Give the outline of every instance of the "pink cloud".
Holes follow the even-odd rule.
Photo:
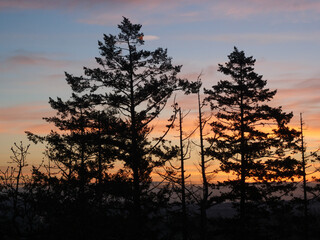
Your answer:
[[[160,38],[158,36],[152,35],[145,35],[143,38],[143,40],[148,41],[158,40]]]
[[[267,33],[269,34],[261,33],[256,33],[234,34],[226,34],[204,35],[189,35],[179,36],[178,38],[190,40],[195,41],[205,41],[220,42],[239,43],[243,42],[247,43],[250,42],[262,44],[280,43],[297,42],[320,42],[320,32],[311,32],[299,35],[295,33]]]
[[[320,2],[313,0],[285,0],[281,1],[277,0],[248,0],[240,1],[229,0],[225,1],[222,1],[212,5],[212,11],[218,14],[223,14],[230,17],[235,18],[245,18],[254,15],[262,15],[276,13],[303,13],[307,11],[309,12],[318,13],[320,12]]]
[[[51,130],[58,131],[56,132],[61,132],[60,130],[56,128],[53,124],[45,123],[41,124],[31,124],[25,127],[24,131],[28,131],[34,133],[34,134],[43,135],[49,134]]]
[[[134,15],[139,17],[139,21],[145,24],[165,24],[195,21],[202,21],[208,19],[227,18],[236,19],[247,18],[253,16],[261,16],[273,14],[278,14],[286,21],[296,21],[310,19],[319,18],[318,14],[320,11],[320,2],[313,0],[285,0],[281,1],[277,0],[248,0],[240,1],[236,0],[214,1],[205,0],[197,1],[197,3],[188,0],[172,1],[167,1],[164,5],[162,0],[156,0],[154,1],[137,1],[132,4],[130,4],[126,1],[118,3],[123,6],[119,9],[124,16],[132,16],[131,12],[139,13]],[[108,24],[108,22],[98,21],[103,19],[110,20],[110,13],[104,12],[98,15],[94,14],[86,18],[81,21],[93,24]],[[283,41],[282,37],[277,36],[276,39],[261,38],[258,36],[251,36],[251,38],[260,38],[261,41]],[[190,11],[190,9],[194,9],[195,7],[197,11]],[[293,36],[299,40],[300,36]]]
[[[10,8],[23,9],[69,9],[80,8],[85,9],[92,8],[96,6],[107,7],[117,7],[125,5],[129,5],[132,6],[137,5],[141,5],[150,9],[155,8],[158,6],[163,5],[163,1],[158,0],[154,1],[138,0],[92,0],[89,1],[85,0],[71,0],[67,1],[63,0],[54,0],[56,1],[48,0],[30,0],[26,1],[22,0],[0,0],[0,9]],[[173,5],[172,1],[167,1],[166,5],[170,4],[171,6]]]
[[[218,68],[218,64],[214,65],[207,65],[206,67],[202,67],[197,69],[194,69],[194,64],[189,62],[185,62],[187,63],[182,63],[182,72],[180,75],[181,78],[185,78],[191,81],[196,81],[199,75],[201,74],[201,76],[200,77],[204,85],[208,82],[211,84],[214,77],[216,77]]]
[[[7,58],[1,61],[0,70],[0,71],[4,72],[8,71],[15,70],[20,67],[29,66],[29,67],[36,66],[42,66],[58,68],[65,67],[71,65],[72,62],[63,60],[59,60],[53,59],[49,57],[37,54],[29,53],[25,53],[21,54],[18,54]]]
[[[0,133],[23,133],[28,127],[41,126],[45,124],[45,121],[41,118],[54,115],[53,109],[51,110],[49,105],[44,105],[36,103],[30,104],[19,105],[8,107],[1,107],[0,110],[1,113],[0,118]]]
[[[6,60],[8,64],[21,65],[52,65],[60,67],[65,65],[65,62],[61,61],[53,60],[45,57],[37,56],[30,56],[22,55],[19,55],[8,58],[7,60]]]
[[[50,9],[65,8],[86,7],[87,7],[103,3],[107,1],[99,0],[93,0],[89,2],[84,0],[69,0],[71,1],[57,0],[53,1],[49,0],[30,0],[26,1],[22,0],[1,0],[0,3],[0,9],[8,8],[25,9]],[[122,0],[118,2],[130,2],[128,1]],[[116,3],[116,1],[108,1],[110,3]]]
[[[192,11],[190,12],[185,12],[180,14],[181,17],[198,17],[200,13],[199,11]]]
[[[297,88],[310,88],[314,89],[315,87],[319,89],[320,89],[320,78],[310,78],[308,79],[307,79],[301,82],[296,85]]]
[[[287,1],[269,0],[248,0],[248,3],[253,5],[260,6],[260,10],[275,11],[294,12],[307,11],[311,10],[316,11],[320,11],[320,5],[319,1],[315,0],[291,0]]]
[[[216,1],[202,0],[195,2],[188,0],[167,1],[161,0],[155,0],[151,1],[145,0],[94,0],[90,1],[82,0],[72,0],[68,1],[58,0],[54,1],[46,0],[30,0],[26,1],[20,0],[0,0],[0,9],[55,9],[65,11],[76,9],[86,10],[87,14],[82,17],[79,21],[84,23],[106,25],[118,23],[122,15],[131,17],[134,11],[134,16],[138,16],[138,21],[147,24],[165,24],[181,22],[198,21],[207,19],[224,18],[234,18],[232,19],[246,18],[252,16],[262,16],[268,14],[281,14],[282,18],[287,18],[288,13],[291,21],[297,21],[298,18],[305,19],[319,18],[318,13],[320,13],[320,2],[315,0],[246,0],[242,1],[234,0]]]
[[[0,117],[0,121],[13,121],[32,120],[42,118],[44,113],[46,114],[50,112],[50,108],[49,105],[29,104],[25,104],[27,105],[20,105],[9,107],[1,107],[0,109],[1,113]]]
[[[104,13],[102,14],[93,14],[92,16],[81,18],[78,21],[78,22],[87,24],[102,25],[113,25],[117,24],[122,20],[122,16],[120,15],[124,15],[128,16],[127,14]],[[130,15],[129,15],[131,21],[133,22],[137,22],[135,19],[130,17]]]
[[[319,100],[320,83],[320,79],[313,79],[299,80],[293,81],[296,83],[285,87],[285,83],[289,81],[289,82],[294,80],[291,79],[287,81],[286,80],[282,80],[283,87],[279,89],[279,95],[281,92],[282,98],[294,97],[298,99],[302,98],[306,100],[306,101],[303,102],[311,103],[307,101],[311,97],[315,97]]]
[[[26,80],[20,83],[19,81],[18,85],[20,86],[24,86],[31,90],[36,88],[38,89],[42,89],[60,91],[66,91],[66,88],[71,89],[68,85],[65,79],[65,75],[63,74],[43,74],[37,78],[30,80]]]
[[[312,113],[316,111],[319,111],[320,105],[320,100],[318,92],[320,91],[320,87],[307,87],[305,88],[279,88],[273,102],[276,104],[281,105],[285,107],[286,111],[292,111],[294,110],[296,114],[300,112]]]

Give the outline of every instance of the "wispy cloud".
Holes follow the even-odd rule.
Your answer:
[[[216,2],[212,6],[211,10],[216,13],[222,15],[228,16],[234,18],[246,18],[252,16],[257,15],[261,16],[269,14],[282,14],[291,13],[295,14],[295,18],[299,18],[298,14],[304,14],[305,16],[300,16],[305,18],[310,17],[320,12],[320,2],[316,0],[284,0],[280,1],[276,0],[247,0],[241,1],[231,0],[222,1]],[[308,12],[310,16],[306,16],[306,12]]]
[[[102,7],[102,6],[115,8],[118,7],[123,7],[124,5],[133,6],[142,6],[145,8],[152,9],[156,8],[160,6],[175,6],[189,1],[181,0],[174,1],[152,0],[153,1],[145,0],[89,0],[91,1],[83,0],[67,0],[69,1],[61,0],[54,0],[56,1],[48,0],[26,0],[28,1],[20,0],[0,0],[0,9],[10,8],[25,9],[67,9],[82,8],[84,9],[93,8],[97,6]]]
[[[52,68],[58,68],[67,66],[71,64],[72,62],[64,60],[56,59],[51,58],[43,54],[27,53],[20,53],[22,54],[17,54],[6,58],[0,61],[0,71],[4,72],[7,71],[16,70],[16,69],[21,67],[40,66],[44,66]]]
[[[147,41],[151,41],[161,39],[157,36],[153,35],[146,35],[142,38]]]
[[[118,9],[118,16],[111,11],[110,12],[92,13],[79,21],[91,24],[107,25],[111,23],[115,23],[119,22],[119,11],[122,15],[131,17],[133,12],[137,21],[146,24],[165,24],[195,21],[201,21],[217,19],[232,19],[236,20],[249,18],[258,16],[260,18],[271,14],[277,16],[284,21],[298,22],[311,21],[319,18],[320,8],[320,2],[316,0],[258,0],[246,0],[242,1],[234,0],[217,1],[203,0],[195,2],[189,0],[171,1],[166,1],[157,0],[153,1],[136,1],[129,3],[126,1],[118,1],[122,7]]]
[[[65,65],[66,63],[65,61],[57,60],[50,59],[42,56],[38,56],[34,55],[34,56],[21,55],[18,55],[10,57],[4,61],[8,64],[19,65],[48,65],[60,67]]]
[[[184,12],[179,14],[179,16],[184,17],[197,17],[201,14],[200,13],[199,11],[191,11],[189,12]]]
[[[129,17],[132,22],[137,22],[137,20],[130,15],[129,15],[126,13],[121,11],[121,13],[106,13],[94,14],[80,18],[79,20],[78,18],[78,22],[87,24],[100,25],[112,25],[110,26],[117,24],[122,20],[122,16],[124,16]]]
[[[45,105],[34,103],[36,104],[28,104],[22,105],[18,105],[7,107],[1,107],[0,110],[1,114],[0,117],[0,121],[25,121],[38,119],[42,119],[42,117],[50,112],[50,108],[49,105]]]
[[[300,89],[303,88],[308,88],[315,89],[313,88],[320,89],[320,78],[308,78],[310,79],[305,79],[305,80],[300,82],[296,84],[296,88]]]
[[[233,34],[226,34],[204,35],[189,35],[179,36],[177,37],[185,40],[198,41],[224,42],[235,43],[249,42],[253,43],[266,44],[278,43],[299,42],[314,42],[318,43],[320,40],[320,32],[311,32],[302,34],[292,33],[280,33],[255,33]]]
[[[316,80],[317,79],[307,79],[303,80],[298,80],[293,83],[289,80],[287,85],[285,80],[283,84],[282,88],[279,88],[276,96],[275,95],[274,103],[280,105],[284,107],[285,111],[294,111],[295,116],[301,112],[305,114],[305,120],[309,122],[310,128],[320,129],[320,124],[319,119],[316,120],[310,116],[318,115],[320,107],[320,99],[319,95],[320,87],[320,79]]]
[[[216,0],[201,0],[196,2],[189,0],[179,0],[175,1],[165,0],[155,0],[151,1],[147,0],[94,0],[90,1],[84,0],[68,0],[70,1],[58,0],[54,1],[50,0],[30,0],[26,1],[16,0],[0,0],[0,11],[6,9],[54,9],[62,11],[67,11],[76,9],[81,10],[86,10],[86,13],[78,20],[83,23],[105,25],[113,25],[119,23],[121,16],[136,17],[137,22],[148,24],[160,23],[164,24],[191,21],[199,21],[217,19],[235,19],[237,20],[257,16],[262,17],[266,15],[274,14],[291,21],[302,21],[319,19],[320,7],[320,2],[317,0],[247,0],[240,1],[236,0],[226,0],[222,1]]]
[[[116,3],[116,1],[112,1],[94,0],[90,1],[80,0],[69,0],[71,1],[57,0],[53,1],[49,0],[26,0],[28,1],[20,0],[1,0],[0,3],[0,9],[12,8],[15,9],[64,9],[89,7],[101,4],[106,3],[108,2],[109,4]],[[118,2],[128,2],[130,1],[126,1],[122,0]]]
[[[0,107],[0,133],[23,133],[28,127],[36,125],[43,125],[46,123],[42,119],[43,117],[50,116],[54,115],[53,110],[51,110],[49,105],[45,105],[37,103],[30,103],[26,104],[18,105],[7,107]]]

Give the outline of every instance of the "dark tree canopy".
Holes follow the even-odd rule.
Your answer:
[[[291,179],[299,174],[298,162],[285,154],[285,152],[291,150],[295,146],[293,142],[299,133],[287,127],[293,115],[283,112],[281,107],[273,107],[267,104],[275,95],[277,91],[272,91],[266,88],[267,81],[263,80],[262,76],[257,74],[254,70],[255,59],[251,57],[246,57],[244,52],[234,48],[234,50],[228,57],[230,60],[223,65],[219,64],[218,71],[231,78],[227,80],[221,80],[209,90],[204,90],[208,97],[205,99],[211,103],[211,107],[215,112],[215,116],[216,120],[211,123],[213,135],[209,140],[211,146],[207,152],[212,158],[220,161],[221,170],[227,173],[235,174],[235,180],[229,181],[233,189],[234,198],[240,198],[240,217],[244,219],[246,201],[255,201],[265,200],[274,193],[265,189],[264,193],[259,190],[259,186],[249,186],[247,182],[254,181],[261,184],[265,183],[285,181],[287,179]]]
[[[180,72],[181,66],[174,66],[171,62],[171,58],[167,56],[167,50],[159,48],[154,51],[150,51],[139,49],[144,45],[143,34],[140,30],[142,25],[137,24],[133,24],[125,17],[119,26],[120,32],[118,35],[104,35],[104,41],[99,43],[101,57],[95,59],[101,67],[93,69],[85,68],[85,76],[77,77],[67,74],[67,80],[74,91],[79,93],[90,92],[90,97],[94,98],[102,108],[110,108],[114,110],[119,120],[123,122],[127,129],[122,134],[123,140],[127,144],[126,149],[131,149],[129,155],[124,154],[123,159],[128,166],[133,169],[136,161],[140,161],[141,168],[144,164],[151,165],[156,164],[151,158],[145,159],[155,148],[146,140],[152,130],[151,121],[158,117],[164,107],[174,91],[181,89],[187,90],[189,85],[187,81],[177,78],[177,74]]]
[[[41,142],[45,144],[45,160],[38,166],[33,166],[31,175],[24,174],[29,146],[15,145],[12,158],[14,166],[0,169],[0,234],[6,239],[199,239],[289,239],[299,236],[318,236],[318,219],[311,214],[312,201],[319,200],[320,184],[309,185],[306,175],[307,160],[319,161],[319,155],[315,152],[306,157],[301,121],[301,133],[287,126],[294,115],[271,103],[277,91],[268,89],[266,80],[254,70],[256,60],[235,48],[225,64],[219,64],[218,70],[226,79],[218,81],[211,89],[204,89],[205,97],[201,102],[201,81],[193,82],[177,77],[182,67],[173,64],[165,49],[145,50],[144,35],[141,31],[141,25],[132,23],[124,17],[116,35],[104,35],[103,40],[98,42],[100,56],[96,58],[96,68],[84,68],[84,76],[75,76],[66,72],[66,79],[72,90],[72,94],[68,100],[49,98],[49,104],[56,114],[43,119],[57,128],[44,136],[27,132],[28,138],[36,143]],[[174,102],[174,111],[164,128],[153,132],[155,120],[162,117],[163,112],[176,90],[186,94],[197,93],[198,115],[194,131],[186,136],[183,130],[183,120],[192,116],[183,116],[178,104]],[[185,161],[191,157],[197,146],[200,150],[199,165],[201,184],[191,184],[190,171]],[[167,134],[174,125],[179,125],[179,147],[167,140]],[[295,197],[298,184],[295,180],[303,178],[304,200]],[[199,127],[200,146],[190,139]],[[203,106],[210,106],[211,110],[209,119],[204,117]],[[228,176],[228,180],[213,182],[215,176],[221,177],[220,172]],[[158,183],[151,178],[154,171],[164,178]],[[299,210],[300,202],[304,202],[304,217]],[[172,163],[173,159],[179,159],[179,168]],[[302,152],[302,162],[294,159]],[[204,134],[206,125],[211,131],[208,135]],[[309,222],[302,227],[301,221]],[[158,171],[161,166],[165,173]],[[301,145],[297,138],[301,135]],[[175,122],[179,115],[179,124]]]
[[[49,145],[47,156],[61,166],[65,176],[75,173],[79,178],[82,188],[94,179],[101,184],[103,173],[117,161],[122,162],[127,173],[132,187],[126,200],[132,206],[131,216],[134,220],[135,227],[133,227],[136,237],[140,236],[142,221],[141,217],[144,199],[148,198],[149,194],[148,189],[151,182],[151,173],[155,167],[158,167],[177,154],[177,147],[166,144],[165,135],[173,124],[169,123],[162,136],[155,137],[151,135],[153,129],[152,121],[160,115],[174,91],[181,90],[189,94],[197,84],[176,77],[182,66],[174,66],[166,50],[159,48],[153,51],[143,49],[144,42],[140,24],[133,24],[125,17],[121,23],[118,27],[120,31],[119,35],[104,35],[104,40],[98,42],[101,57],[95,58],[99,67],[91,69],[84,67],[84,76],[77,77],[66,73],[66,79],[73,91],[72,98],[67,101],[50,99],[51,107],[57,111],[57,117],[44,118],[66,133],[53,132],[45,137],[40,137],[29,134],[30,139],[46,141]]]

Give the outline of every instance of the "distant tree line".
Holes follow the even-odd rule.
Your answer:
[[[84,75],[79,77],[66,73],[66,79],[73,92],[69,100],[50,98],[49,103],[57,115],[43,118],[48,122],[55,124],[56,128],[43,137],[26,131],[31,142],[45,144],[45,160],[40,166],[33,166],[31,175],[25,172],[29,145],[15,144],[12,148],[12,166],[0,172],[0,234],[5,239],[166,239],[195,239],[318,239],[320,219],[313,209],[319,204],[320,180],[315,177],[308,183],[309,163],[317,163],[320,159],[317,151],[307,154],[304,140],[302,115],[300,130],[289,127],[293,114],[284,112],[281,107],[274,107],[270,102],[276,94],[275,90],[268,89],[266,80],[254,71],[255,60],[235,47],[227,62],[219,65],[218,71],[225,75],[226,79],[218,81],[211,89],[203,89],[200,75],[196,81],[178,78],[181,67],[173,64],[165,49],[159,48],[153,51],[143,49],[144,41],[141,25],[132,23],[124,17],[117,35],[104,35],[103,41],[98,43],[101,57],[96,58],[97,68],[84,68]],[[186,133],[183,128],[183,120],[187,118],[176,99],[162,135],[155,137],[152,126],[176,93],[196,95],[198,108],[197,125],[192,133]],[[188,175],[185,169],[185,162],[189,157],[191,149],[198,149],[201,184],[188,184]],[[179,141],[177,145],[168,139],[168,134],[174,127],[179,129]],[[190,137],[196,131],[199,137],[199,144],[192,148]],[[214,181],[214,175],[222,173],[229,175],[228,179],[221,182]],[[159,182],[152,181],[151,173],[158,173],[163,180]],[[221,214],[227,207],[232,214]],[[209,131],[209,135],[204,134],[205,128]],[[212,163],[219,167],[213,168]]]

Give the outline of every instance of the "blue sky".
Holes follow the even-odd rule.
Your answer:
[[[95,0],[91,1],[79,0],[0,0],[0,156],[0,166],[5,165],[9,158],[11,145],[21,140],[27,142],[24,131],[29,130],[40,133],[44,133],[49,130],[48,125],[41,118],[53,114],[47,102],[49,97],[60,97],[67,99],[70,94],[70,90],[64,79],[64,71],[77,75],[82,74],[82,66],[94,66],[94,57],[98,56],[97,41],[102,39],[103,33],[114,34],[118,32],[117,27],[124,15],[134,23],[143,24],[142,30],[146,36],[145,47],[151,49],[158,47],[168,48],[168,52],[174,63],[183,65],[181,76],[194,80],[202,70],[204,85],[208,87],[224,77],[216,72],[217,65],[226,61],[234,46],[257,59],[256,71],[267,79],[269,88],[279,90],[273,104],[282,105],[285,111],[294,112],[293,126],[298,126],[300,111],[304,114],[307,138],[310,146],[319,146],[320,132],[320,69],[319,64],[320,42],[320,0],[231,0],[217,1],[201,0],[197,1],[185,0],[170,1],[160,0],[117,0],[112,1]],[[40,146],[31,146],[31,160],[38,161],[42,158]],[[194,106],[190,99],[181,96],[180,100],[190,107]]]

